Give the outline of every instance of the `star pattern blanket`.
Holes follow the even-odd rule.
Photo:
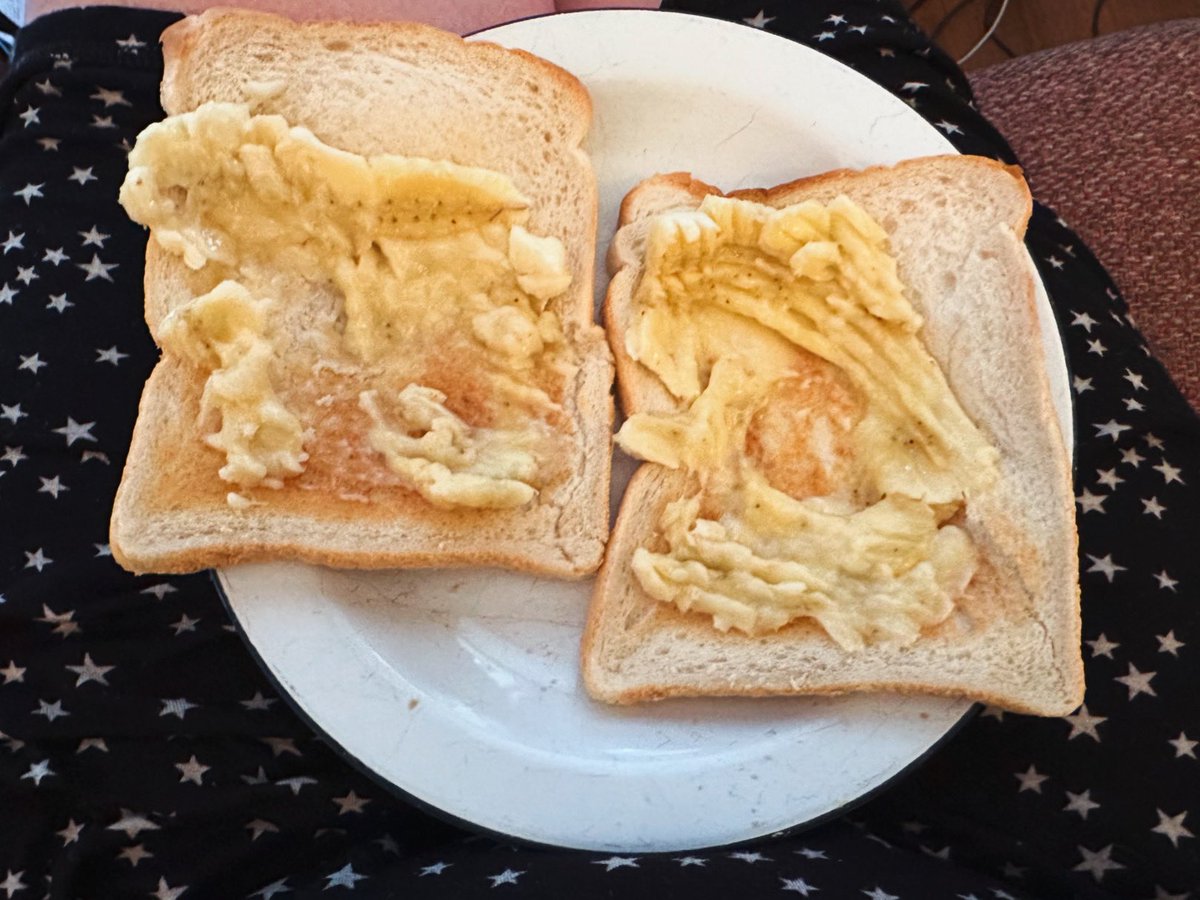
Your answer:
[[[236,635],[208,576],[132,577],[111,562],[106,527],[143,384],[158,354],[143,324],[141,286],[145,233],[126,218],[115,199],[129,147],[141,128],[158,118],[159,33],[173,15],[94,8],[46,17],[24,30],[0,99],[0,893],[11,898],[379,897],[835,897],[907,900],[1061,897],[1200,898],[1200,424],[1142,339],[1104,270],[1065,223],[1039,205],[1027,235],[1066,341],[1074,395],[1086,702],[1063,719],[1035,719],[984,709],[915,773],[840,819],[747,846],[648,856],[621,856],[514,846],[462,830],[396,799],[337,755],[277,694]],[[863,0],[755,3],[672,3],[672,8],[725,17],[806,43],[866,74],[907,101],[964,151],[1015,161],[1003,139],[973,108],[967,79],[906,17],[900,3]]]

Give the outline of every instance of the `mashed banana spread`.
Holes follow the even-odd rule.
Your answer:
[[[922,320],[905,297],[884,229],[846,197],[779,208],[711,195],[695,210],[666,213],[650,223],[644,272],[634,297],[635,320],[626,333],[628,353],[654,373],[677,402],[677,412],[631,415],[617,438],[632,455],[695,474],[698,492],[668,504],[659,523],[665,551],[638,548],[632,560],[637,579],[651,597],[712,616],[716,627],[763,634],[804,616],[813,619],[840,645],[851,650],[879,640],[912,643],[924,628],[944,621],[975,570],[975,552],[967,533],[950,521],[970,495],[995,479],[998,454],[965,414],[918,336]],[[793,448],[779,439],[764,453],[761,437],[772,419],[795,423]],[[798,484],[782,484],[787,455],[800,453],[814,473]],[[797,394],[795,383],[816,383]]]
[[[546,302],[568,289],[571,279],[562,242],[526,231],[530,204],[503,173],[441,161],[386,155],[365,157],[333,148],[278,116],[253,115],[242,105],[212,103],[147,128],[134,147],[120,200],[134,219],[150,227],[155,241],[220,288],[172,312],[162,329],[163,346],[208,369],[205,409],[220,412],[221,430],[206,440],[228,456],[220,477],[240,486],[275,486],[304,470],[303,427],[275,389],[289,344],[268,312],[290,300],[278,294],[277,273],[284,272],[337,297],[322,367],[339,372],[354,368],[365,384],[357,404],[367,418],[365,441],[392,472],[434,505],[501,508],[528,504],[539,491],[539,455],[551,456],[549,420],[563,412],[555,388],[575,365],[560,322]],[[453,361],[453,378],[475,386],[473,395],[454,398],[420,381],[435,366],[434,351]]]

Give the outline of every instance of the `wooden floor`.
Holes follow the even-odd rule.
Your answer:
[[[1013,53],[1019,55],[1091,37],[1098,0],[1010,0],[994,35]],[[1001,5],[1000,0],[903,0],[917,21],[930,35],[937,31],[937,40],[954,58],[962,58],[984,34]],[[1101,0],[1096,24],[1100,34],[1175,18],[1200,16],[1200,0]],[[963,65],[968,70],[979,68],[1010,58],[997,42],[989,41]]]

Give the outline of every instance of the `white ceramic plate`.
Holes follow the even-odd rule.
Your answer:
[[[889,696],[668,702],[635,709],[612,709],[587,700],[577,673],[578,644],[591,584],[560,582],[498,571],[344,572],[291,564],[260,564],[228,568],[217,574],[230,608],[265,667],[305,716],[365,769],[424,804],[483,829],[535,842],[606,851],[647,852],[721,845],[762,836],[836,813],[883,785],[927,753],[963,719],[971,705],[961,700]],[[603,287],[603,257],[622,195],[647,173],[685,169],[726,189],[767,185],[835,167],[888,163],[919,155],[954,152],[946,140],[904,103],[850,70],[803,46],[743,26],[678,14],[628,10],[578,13],[523,21],[485,32],[482,37],[544,56],[579,75],[593,95],[596,116],[589,146],[601,189],[598,287]],[[1042,296],[1045,340],[1065,435],[1071,434],[1065,362],[1052,315]],[[614,478],[614,510],[627,474],[619,465]]]

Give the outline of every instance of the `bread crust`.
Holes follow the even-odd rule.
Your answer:
[[[988,282],[1003,308],[1003,336],[978,321],[972,343],[958,335],[960,311],[939,306],[937,297],[922,295],[912,298],[927,321],[926,338],[965,409],[1002,449],[1002,483],[987,496],[972,499],[964,524],[985,557],[954,620],[928,632],[909,648],[874,646],[854,654],[842,651],[817,625],[801,619],[763,637],[715,630],[708,616],[682,613],[645,595],[630,572],[632,551],[653,537],[663,505],[683,493],[680,473],[644,463],[630,479],[596,585],[581,645],[583,681],[593,699],[623,704],[681,696],[743,696],[870,691],[962,696],[1025,713],[1062,716],[1079,706],[1083,693],[1074,515],[1069,463],[1052,404],[1041,351],[1032,272],[1020,242],[1033,205],[1019,170],[980,158],[942,157],[910,160],[891,167],[835,171],[767,188],[736,191],[731,196],[779,207],[811,198],[827,201],[843,191],[870,211],[880,192],[916,193],[941,179],[997,192],[997,223],[1008,235],[986,244],[1007,267]],[[612,278],[603,310],[625,413],[677,408],[655,376],[629,356],[623,340],[641,267],[646,223],[657,213],[694,206],[719,190],[682,172],[648,178],[626,196],[608,261]],[[987,374],[998,367],[1002,376],[1015,376],[1013,395],[990,396]],[[920,239],[899,246],[902,281]],[[1013,431],[1020,415],[1028,420],[1019,434]],[[963,617],[970,623],[966,634],[958,633]]]
[[[592,292],[598,200],[595,178],[582,145],[593,111],[589,93],[573,75],[532,54],[462,37],[420,23],[297,22],[272,14],[217,8],[175,23],[163,33],[164,69],[160,98],[168,115],[188,112],[211,100],[247,103],[253,113],[278,113],[335,147],[364,155],[389,152],[502,170],[530,200],[530,230],[559,237],[566,247],[573,286],[552,304],[581,365],[562,395],[571,457],[552,461],[555,471],[569,471],[526,507],[515,510],[435,510],[417,494],[392,485],[371,493],[373,507],[299,486],[291,478],[279,492],[265,492],[266,506],[237,511],[224,502],[225,492],[236,488],[217,479],[220,456],[204,445],[198,400],[205,373],[165,356],[148,381],[109,528],[114,559],[136,572],[182,572],[252,560],[284,558],[340,567],[496,566],[574,579],[596,571],[607,538],[612,419],[612,362],[602,330],[594,322]],[[145,315],[153,335],[165,315],[196,292],[195,275],[150,240],[146,252]],[[323,448],[305,446],[311,457]]]

